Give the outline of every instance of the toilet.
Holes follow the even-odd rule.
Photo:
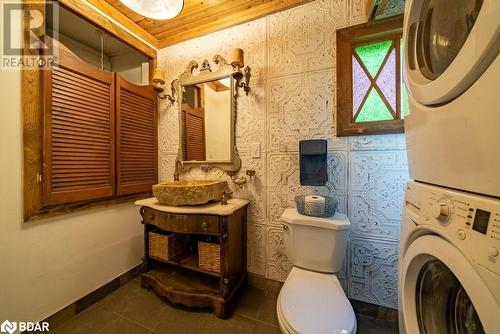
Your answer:
[[[294,208],[285,210],[281,218],[288,258],[294,265],[280,292],[277,303],[277,316],[282,333],[291,334],[355,334],[357,326],[354,311],[335,274],[340,271],[346,252],[350,222],[345,215],[337,214],[333,217],[327,218],[308,217],[300,214]]]

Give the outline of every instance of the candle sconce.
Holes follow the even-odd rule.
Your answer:
[[[233,76],[236,81],[236,88],[243,88],[247,96],[249,95],[251,88],[250,89],[251,68],[248,66],[244,67],[244,55],[244,50],[237,48],[232,51],[231,60],[231,64],[234,70]],[[243,73],[240,71],[243,67]]]
[[[152,81],[154,84],[154,88],[157,93],[158,93],[158,97],[161,99],[166,99],[172,103],[172,104],[176,102],[176,98],[175,81],[172,81],[170,86],[171,94],[165,93],[166,88],[165,87],[166,82],[165,79],[166,76],[164,71],[160,69],[155,69],[154,72],[153,76]]]

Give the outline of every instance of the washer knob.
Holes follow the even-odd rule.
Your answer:
[[[498,249],[494,247],[489,247],[488,250],[488,256],[493,257],[497,257],[499,253]]]
[[[448,198],[444,198],[442,199],[441,199],[436,203],[432,206],[432,216],[436,219],[442,223],[446,223],[449,222],[452,216],[453,212],[453,203]]]
[[[458,233],[458,237],[461,241],[462,240],[466,239],[466,232],[463,230],[459,230]]]

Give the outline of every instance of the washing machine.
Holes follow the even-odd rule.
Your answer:
[[[500,200],[413,181],[409,181],[407,185],[401,231],[399,273],[399,302],[400,334],[500,333]]]
[[[418,181],[500,198],[500,60],[498,56],[500,48],[500,0],[406,0],[404,27],[404,78],[409,94],[410,114],[405,120],[405,127],[410,177]]]

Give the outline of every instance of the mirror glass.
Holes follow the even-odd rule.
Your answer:
[[[230,76],[219,78],[220,79],[195,84],[183,85],[181,88],[182,100],[181,109],[182,161],[231,162],[232,144],[232,105],[231,90],[232,80]]]

